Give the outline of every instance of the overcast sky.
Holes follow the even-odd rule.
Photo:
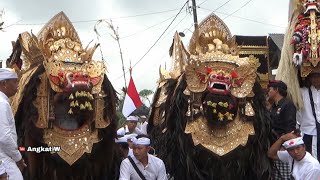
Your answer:
[[[168,52],[175,31],[184,31],[186,35],[182,40],[187,44],[191,35],[193,20],[192,15],[184,8],[158,42],[142,60],[141,58],[155,42],[168,26],[180,9],[187,0],[0,0],[0,6],[5,12],[2,18],[5,27],[4,32],[0,32],[0,60],[7,59],[11,52],[11,41],[15,40],[21,32],[28,31],[37,34],[41,27],[55,15],[61,11],[64,11],[74,25],[79,35],[84,47],[92,40],[101,44],[102,52],[98,48],[94,56],[95,60],[101,60],[103,56],[107,64],[108,76],[116,90],[119,91],[124,85],[124,80],[122,74],[121,61],[117,44],[109,35],[111,32],[103,22],[97,27],[101,36],[98,40],[93,30],[97,20],[102,19],[112,19],[114,24],[119,27],[120,41],[123,51],[126,71],[129,67],[129,61],[133,65],[137,64],[133,69],[133,77],[138,91],[145,89],[155,90],[157,81],[159,76],[158,69],[161,64],[164,68],[165,62],[168,70],[170,67],[170,60]],[[213,11],[226,23],[233,35],[267,35],[270,33],[284,33],[287,25],[288,9],[289,0],[196,0],[198,7],[198,21],[200,22]],[[129,80],[129,74],[127,74],[127,85]]]

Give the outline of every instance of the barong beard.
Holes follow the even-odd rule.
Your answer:
[[[80,91],[66,92],[62,93],[59,97],[55,99],[55,104],[58,105],[64,104],[64,107],[67,108],[65,112],[67,112],[66,116],[69,117],[70,120],[75,119],[78,121],[84,121],[91,120],[93,115],[94,103],[94,98],[92,94],[90,92],[86,91],[82,91],[78,90]],[[85,122],[78,122],[82,124]]]
[[[68,100],[69,105],[70,109],[69,108],[68,114],[71,114],[83,112],[88,112],[93,111],[93,100],[94,100],[93,96],[90,92],[84,91],[77,91],[73,93],[69,93]]]
[[[208,126],[221,126],[226,124],[231,121],[233,121],[236,116],[237,112],[238,106],[236,98],[235,98],[229,94],[225,95],[221,94],[206,93],[204,96],[203,104],[204,110],[204,114],[207,120]]]

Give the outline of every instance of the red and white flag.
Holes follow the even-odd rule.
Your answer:
[[[142,104],[142,102],[139,95],[137,91],[133,80],[131,76],[130,79],[130,81],[128,87],[124,102],[122,112],[125,117],[129,116],[135,109],[139,108]]]

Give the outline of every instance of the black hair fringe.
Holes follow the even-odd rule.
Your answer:
[[[102,140],[94,145],[90,154],[86,153],[71,166],[68,164],[56,154],[28,152],[24,153],[23,156],[28,166],[24,173],[24,179],[29,180],[100,180],[118,179],[119,175],[119,170],[121,159],[118,149],[114,144],[114,139],[116,136],[117,121],[116,108],[118,101],[116,94],[116,92],[107,77],[105,76],[102,88],[106,94],[104,98],[105,104],[104,115],[105,119],[110,120],[110,125],[103,129],[98,129],[99,136]],[[37,120],[39,115],[36,107],[32,104],[37,95],[37,86],[41,83],[39,77],[45,70],[43,66],[40,66],[33,75],[24,90],[24,94],[15,117],[18,136],[20,146],[30,147],[47,146],[43,141],[43,130],[36,127],[34,123]]]
[[[168,97],[165,108],[166,118],[166,124],[164,128],[160,126],[155,126],[150,133],[152,138],[156,140],[154,146],[158,153],[158,157],[164,160],[168,173],[176,179],[191,180],[258,180],[265,180],[270,178],[271,168],[271,162],[267,156],[267,151],[270,145],[271,132],[270,121],[265,104],[265,95],[259,83],[255,82],[253,89],[255,96],[251,99],[253,108],[255,111],[255,117],[247,117],[247,121],[252,121],[255,129],[255,135],[249,137],[246,147],[239,146],[231,152],[223,156],[219,156],[206,149],[201,145],[194,146],[191,135],[184,132],[188,118],[186,115],[188,108],[188,98],[183,92],[187,86],[185,78],[185,75],[181,75],[181,81],[177,82],[173,95]]]

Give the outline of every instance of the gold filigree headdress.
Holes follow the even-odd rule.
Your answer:
[[[103,62],[95,61],[91,58],[97,46],[83,48],[77,33],[71,22],[62,11],[49,21],[42,29],[37,36],[31,33],[25,32],[19,35],[19,40],[24,56],[22,74],[19,84],[19,90],[16,95],[12,105],[15,113],[23,97],[25,88],[30,82],[41,65],[45,67],[45,71],[37,77],[40,82],[36,90],[37,96],[32,103],[37,109],[39,114],[38,119],[34,120],[36,128],[43,129],[43,141],[49,146],[57,146],[61,147],[60,151],[56,153],[69,164],[71,165],[77,161],[84,153],[91,153],[93,145],[101,140],[98,136],[98,129],[105,128],[110,124],[110,120],[104,116],[105,102],[105,93],[102,89],[102,84],[106,71],[106,69]],[[61,121],[70,121],[80,127],[76,129],[69,129],[62,125]],[[77,123],[80,116],[83,118],[83,122]],[[82,116],[89,114],[88,116],[82,117]]]
[[[25,68],[26,70],[40,63],[43,63],[46,69],[47,75],[50,80],[50,84],[53,90],[57,92],[61,92],[65,91],[72,86],[92,86],[92,93],[95,94],[100,92],[104,73],[105,75],[105,67],[103,63],[92,60],[92,56],[97,46],[96,44],[92,47],[83,49],[77,33],[70,21],[63,12],[61,12],[55,16],[42,28],[37,37],[34,35],[27,32],[22,33],[19,37],[25,57]],[[76,77],[78,80],[73,82]]]
[[[188,96],[188,110],[185,116],[190,116],[192,120],[187,122],[185,132],[191,134],[195,145],[200,144],[217,155],[222,156],[233,150],[240,145],[245,146],[248,140],[249,135],[254,135],[254,128],[252,122],[242,121],[240,114],[247,116],[254,116],[255,112],[248,97],[254,96],[252,89],[256,80],[257,74],[257,69],[260,65],[258,60],[252,56],[243,58],[239,58],[239,50],[229,30],[222,20],[212,13],[209,17],[199,24],[199,28],[194,32],[190,42],[188,52],[184,47],[178,35],[175,35],[173,52],[175,52],[175,56],[172,56],[174,64],[173,69],[169,74],[173,79],[184,72],[186,78],[187,86],[183,93]],[[222,101],[216,102],[219,97]],[[240,108],[238,101],[242,103]]]

